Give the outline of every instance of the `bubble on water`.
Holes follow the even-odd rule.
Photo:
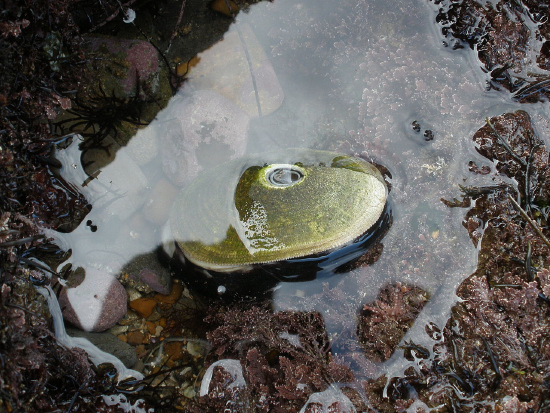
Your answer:
[[[124,14],[123,19],[124,23],[133,23],[136,17],[136,13],[133,9],[129,8],[124,12]]]

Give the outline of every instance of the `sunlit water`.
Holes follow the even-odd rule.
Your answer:
[[[97,179],[89,180],[80,163],[77,142],[56,154],[63,164],[62,175],[78,187],[94,207],[82,224],[70,234],[56,234],[60,245],[73,251],[69,261],[75,268],[96,269],[116,275],[120,268],[137,256],[155,250],[162,241],[162,231],[174,195],[202,171],[224,161],[247,154],[292,147],[335,150],[359,154],[386,166],[392,174],[390,197],[393,209],[393,225],[384,239],[382,256],[372,266],[330,278],[328,288],[340,288],[346,295],[340,306],[310,298],[322,291],[325,280],[280,285],[273,296],[275,310],[319,310],[324,316],[329,337],[336,337],[344,331],[354,336],[356,315],[363,305],[375,300],[380,289],[392,281],[420,287],[432,297],[405,338],[429,347],[435,343],[424,330],[428,322],[443,327],[456,300],[455,287],[476,268],[477,251],[462,224],[464,209],[446,207],[439,199],[459,196],[459,185],[475,184],[475,178],[468,170],[468,160],[484,163],[471,142],[471,135],[482,125],[485,117],[502,113],[510,103],[504,95],[484,89],[487,77],[478,66],[473,51],[445,49],[434,21],[434,9],[425,1],[362,1],[278,0],[255,5],[248,13],[240,13],[223,41],[201,54],[199,63],[188,72],[188,80],[152,123],[116,154],[115,161],[102,169]],[[391,359],[376,368],[378,373],[400,374],[409,363],[398,350]],[[96,280],[86,280],[90,291],[102,291]],[[420,127],[419,133],[412,128],[414,120]],[[98,229],[92,233],[88,220]]]

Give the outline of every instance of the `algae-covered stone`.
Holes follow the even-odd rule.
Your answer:
[[[377,222],[385,209],[387,190],[383,177],[376,167],[362,159],[329,152],[306,150],[290,150],[246,157],[223,165],[201,175],[179,194],[170,217],[172,236],[187,259],[200,267],[221,272],[241,270],[254,264],[274,262],[320,253],[345,245],[363,234]]]

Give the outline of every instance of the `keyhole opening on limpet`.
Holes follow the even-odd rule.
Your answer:
[[[295,165],[274,165],[266,171],[266,178],[268,182],[274,186],[279,187],[288,187],[294,185],[303,180],[304,176],[304,172],[300,168]]]

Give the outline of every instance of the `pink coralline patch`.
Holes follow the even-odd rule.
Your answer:
[[[502,405],[502,411],[507,412],[522,413],[526,413],[530,411],[533,411],[533,407],[534,403],[521,402],[516,395]]]
[[[128,65],[125,73],[120,82],[125,92],[130,93],[137,87],[138,81],[146,81],[158,71],[159,66],[158,53],[150,43],[138,40],[130,40],[103,38],[88,38],[89,48],[93,51],[101,51],[102,48],[106,48],[109,53],[113,55],[124,53],[124,60]]]
[[[550,297],[550,271],[545,268],[540,271],[539,271],[537,275],[539,279],[541,284],[541,288],[546,297]]]
[[[157,72],[159,63],[157,51],[154,48],[150,43],[142,41],[134,41],[132,47],[127,52],[126,60],[130,65],[127,77],[121,82],[127,91],[129,91],[136,85],[139,80],[145,80],[153,74]]]

